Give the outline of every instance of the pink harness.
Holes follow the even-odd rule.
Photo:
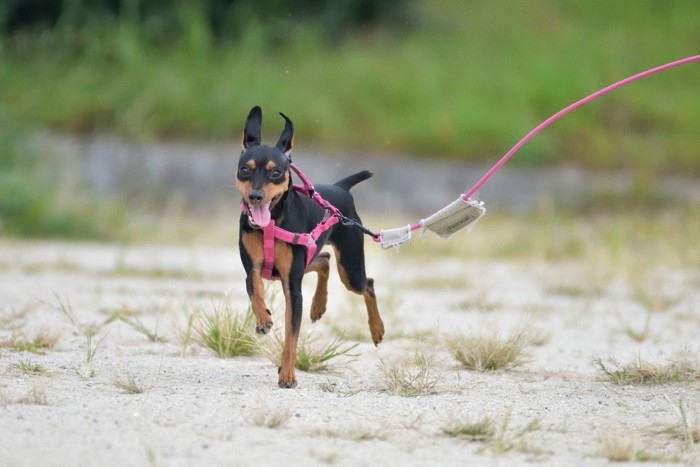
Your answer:
[[[323,233],[339,222],[341,214],[338,209],[322,198],[305,175],[291,162],[290,167],[299,177],[304,185],[293,185],[293,189],[313,199],[327,212],[324,218],[310,233],[299,233],[291,232],[276,226],[274,219],[271,219],[267,226],[262,228],[264,257],[261,274],[264,279],[279,279],[279,276],[273,276],[274,258],[274,242],[276,238],[292,245],[302,245],[306,247],[306,267],[310,262],[318,248],[316,241]],[[243,213],[249,214],[245,203],[241,200],[241,209]]]

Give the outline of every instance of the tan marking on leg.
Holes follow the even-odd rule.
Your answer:
[[[293,388],[297,386],[295,374],[295,369],[297,354],[298,334],[292,331],[292,300],[289,281],[289,275],[291,268],[293,258],[292,249],[287,243],[279,240],[275,240],[275,266],[280,276],[285,300],[285,337],[281,365],[278,376],[278,386],[285,388]]]
[[[374,280],[368,277],[364,291],[355,290],[350,283],[345,270],[340,261],[340,251],[334,247],[336,257],[337,267],[341,281],[349,291],[361,295],[363,295],[368,315],[368,322],[373,342],[376,346],[383,340],[383,336],[385,332],[383,322],[380,316],[377,304],[376,297],[374,290]]]
[[[251,272],[251,279],[253,290],[251,301],[252,308],[256,318],[256,333],[261,334],[268,333],[273,324],[272,320],[264,300],[264,286],[261,274],[261,270],[264,256],[263,247],[262,233],[258,232],[244,233],[241,238],[243,245],[251,259],[253,264],[253,268]]]
[[[328,291],[328,287],[329,272],[330,268],[329,263],[330,254],[325,251],[316,256],[306,269],[305,273],[313,272],[317,272],[318,276],[316,289],[312,301],[310,314],[313,323],[322,317],[326,310]]]
[[[367,284],[365,292],[363,294],[368,314],[368,322],[372,339],[376,347],[381,342],[382,342],[385,331],[383,322],[380,316],[377,304],[376,297],[374,290],[374,280],[371,278],[367,278]]]

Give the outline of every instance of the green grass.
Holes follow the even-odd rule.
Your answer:
[[[253,355],[259,350],[259,344],[254,335],[255,319],[251,309],[244,313],[240,313],[232,308],[227,301],[215,306],[213,312],[209,313],[199,308],[193,311],[194,318],[191,322],[190,338],[201,346],[210,350],[222,358],[226,358],[244,355]]]
[[[33,376],[42,375],[46,374],[48,370],[43,365],[34,362],[30,359],[19,359],[17,363],[11,364],[11,367],[16,369],[23,374]]]
[[[534,0],[520,3],[439,1],[420,0],[415,14],[401,34],[375,27],[352,31],[342,42],[328,43],[314,27],[289,28],[281,42],[276,29],[252,20],[236,39],[217,43],[200,34],[182,34],[167,41],[154,42],[127,20],[89,24],[80,30],[61,28],[1,41],[0,50],[0,107],[17,120],[69,132],[110,132],[138,138],[186,137],[238,139],[246,112],[253,104],[261,104],[270,117],[269,136],[283,123],[272,116],[280,110],[292,117],[299,133],[298,145],[308,150],[323,146],[493,161],[542,120],[577,99],[619,79],[660,64],[697,53],[700,10],[692,0],[623,2]],[[658,171],[700,172],[695,149],[700,146],[700,101],[696,94],[698,66],[693,64],[635,83],[572,113],[525,146],[515,161],[532,164],[572,161],[591,168],[620,167],[634,171],[641,186]],[[201,31],[201,18],[189,15],[185,31]]]
[[[9,338],[0,340],[0,348],[4,348],[14,352],[28,352],[38,354],[44,354],[49,349],[53,348],[59,341],[61,334],[58,330],[47,328],[41,328],[31,337],[21,334],[15,335]]]

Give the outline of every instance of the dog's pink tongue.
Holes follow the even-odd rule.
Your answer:
[[[269,223],[271,218],[270,209],[269,211],[270,201],[261,205],[251,205],[250,210],[253,220],[257,226],[262,227],[266,227]]]

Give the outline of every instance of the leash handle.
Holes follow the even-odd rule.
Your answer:
[[[520,140],[469,190],[460,197],[467,202],[471,196],[526,143],[541,131],[555,121],[573,110],[617,88],[655,73],[681,65],[700,60],[700,55],[695,55],[658,66],[626,78],[601,89],[575,102],[549,117],[528,133]],[[413,231],[421,228],[421,222],[408,226],[409,231]],[[374,237],[375,242],[381,242],[381,234]]]

